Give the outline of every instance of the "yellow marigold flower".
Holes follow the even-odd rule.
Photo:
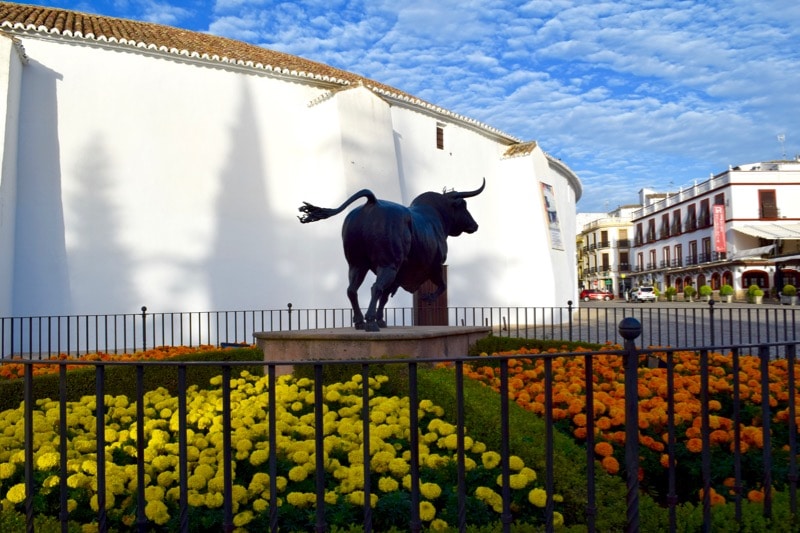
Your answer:
[[[194,507],[203,507],[205,504],[205,495],[201,493],[193,491],[190,491],[187,498],[189,506]]]
[[[269,450],[259,449],[254,451],[250,455],[249,459],[250,463],[254,466],[258,466],[268,461],[269,457]]]
[[[7,479],[14,475],[16,471],[16,466],[11,463],[5,462],[0,465],[0,479]]]
[[[435,518],[436,514],[436,509],[432,503],[427,501],[422,501],[419,505],[419,511],[420,519],[424,521],[429,522]]]
[[[517,456],[513,455],[509,457],[509,466],[511,470],[516,471],[521,471],[525,465],[523,460]]]
[[[167,507],[162,501],[149,501],[145,507],[145,514],[148,519],[159,525],[165,524],[170,518]]]
[[[106,499],[105,506],[106,510],[113,509],[115,502],[114,494],[110,491],[106,491]],[[99,505],[98,494],[93,494],[90,500],[90,506],[93,511],[97,512],[99,509]]]
[[[222,492],[224,489],[224,477],[220,471],[220,475],[208,480],[207,485],[209,492]]]
[[[438,484],[434,483],[427,482],[420,485],[420,492],[425,498],[429,500],[433,500],[437,498],[441,495],[442,489]]]
[[[379,478],[378,486],[379,490],[387,493],[396,491],[399,487],[399,483],[393,478],[386,476]]]
[[[60,477],[57,475],[51,475],[46,478],[43,483],[43,487],[46,488],[51,488],[59,486],[60,482]]]
[[[260,514],[268,510],[269,506],[269,502],[262,498],[258,498],[252,502],[252,507],[255,512]]]
[[[221,508],[224,502],[224,499],[222,494],[218,492],[210,492],[206,494],[205,501],[205,505],[210,508]]]
[[[527,478],[529,482],[532,482],[537,480],[537,476],[536,472],[532,469],[528,467],[523,467],[520,471],[519,473]]]
[[[324,497],[324,501],[328,504],[332,505],[337,503],[338,499],[338,494],[334,491],[326,491]],[[316,494],[311,494],[315,500],[310,503],[315,503]]]
[[[546,491],[540,488],[535,488],[530,491],[528,495],[528,499],[530,503],[537,507],[544,508],[546,504],[546,500],[547,496]]]
[[[40,455],[36,460],[36,469],[45,471],[49,470],[58,466],[60,457],[58,453],[54,452],[49,452]]]
[[[189,489],[197,490],[201,490],[205,488],[207,481],[205,477],[197,474],[194,474],[189,476],[187,480],[187,485]]]
[[[207,480],[211,479],[211,478],[215,477],[216,473],[216,469],[208,464],[199,464],[194,470],[194,474],[199,475],[203,477]]]
[[[234,526],[238,527],[242,527],[246,525],[251,522],[254,518],[252,511],[246,510],[235,515],[233,520]]]
[[[451,434],[440,440],[440,447],[451,450],[457,450],[457,435]],[[465,448],[466,450],[466,445]]]
[[[10,502],[14,504],[18,504],[24,501],[26,497],[25,483],[20,483],[11,487],[7,493],[6,497]]]
[[[406,475],[410,470],[410,466],[404,459],[400,458],[395,458],[390,461],[389,466],[389,470],[394,476],[400,477]]]
[[[497,467],[500,462],[501,458],[499,453],[492,451],[488,451],[483,453],[481,457],[484,468],[491,469]]]
[[[307,499],[305,494],[301,492],[290,492],[286,497],[286,502],[295,507],[303,508],[307,506]]]
[[[525,475],[521,474],[512,474],[509,478],[509,485],[511,488],[516,490],[525,488],[528,483],[528,479]]]
[[[476,441],[472,446],[470,450],[471,451],[476,454],[480,454],[486,451],[486,446],[484,443]]]
[[[147,487],[146,487],[144,492],[146,501],[160,501],[164,500],[165,490],[163,487],[156,485],[152,485]]]
[[[85,473],[93,476],[97,474],[97,465],[96,461],[92,460],[86,460],[82,462],[81,467],[82,471]]]
[[[553,516],[553,523],[554,527],[558,528],[564,524],[564,518],[562,514],[556,511],[554,511]]]
[[[308,476],[308,471],[304,467],[300,466],[296,466],[291,468],[288,474],[289,478],[293,481],[297,482],[302,481]]]
[[[286,489],[288,482],[287,478],[283,476],[278,476],[276,480],[275,486],[279,492],[282,492]]]
[[[68,499],[67,504],[67,511],[71,513],[72,512],[76,509],[77,509],[78,504],[76,500],[72,499]]]
[[[430,525],[430,528],[435,531],[443,531],[448,529],[449,527],[446,521],[437,518],[432,521]]]
[[[176,477],[176,474],[172,472],[166,471],[167,472],[161,472],[157,477],[157,483],[163,487],[169,487],[174,481]]]

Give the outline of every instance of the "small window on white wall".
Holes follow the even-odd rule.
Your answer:
[[[436,128],[436,145],[437,149],[444,150],[444,129],[445,125],[442,123],[437,123]]]

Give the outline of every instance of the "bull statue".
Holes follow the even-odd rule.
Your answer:
[[[353,308],[355,328],[375,332],[386,326],[383,313],[386,302],[401,287],[412,294],[428,279],[437,286],[435,291],[422,297],[429,301],[435,300],[447,288],[442,276],[442,269],[447,253],[447,237],[478,231],[478,225],[467,209],[466,199],[480,194],[485,188],[485,178],[480,188],[469,192],[448,191],[442,193],[426,192],[415,198],[409,207],[379,199],[367,188],[357,192],[337,208],[321,208],[305,202],[298,210],[305,214],[299,217],[301,224],[325,219],[337,215],[358,199],[366,198],[366,203],[354,209],[346,217],[341,231],[345,256],[349,267],[347,295]],[[357,293],[369,270],[376,274],[366,315],[362,314]]]

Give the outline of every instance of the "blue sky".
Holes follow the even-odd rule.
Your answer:
[[[533,0],[529,2],[494,0],[313,0],[295,3],[265,0],[32,0],[23,2],[153,22],[225,36],[312,59],[386,83],[449,110],[486,123],[524,141],[535,140],[550,154],[561,159],[580,176],[584,189],[578,212],[601,212],[637,202],[640,188],[670,191],[702,181],[732,165],[800,155],[800,24],[800,3],[795,0],[631,0],[625,1]]]

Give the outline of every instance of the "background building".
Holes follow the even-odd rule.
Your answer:
[[[632,243],[632,224],[631,213],[641,206],[621,206],[613,211],[597,217],[583,225],[578,237],[577,249],[578,253],[579,287],[607,290],[619,297],[626,286],[630,288],[631,259],[630,254]]]
[[[358,189],[370,188],[381,198],[407,204],[422,191],[473,190],[486,178],[486,191],[467,202],[481,229],[450,241],[448,268],[450,306],[560,306],[576,298],[575,207],[582,191],[578,178],[564,163],[546,154],[536,142],[527,142],[374,81],[318,63],[223,38],[157,25],[82,14],[63,10],[0,2],[0,294],[0,316],[17,316],[137,312],[143,304],[155,312],[232,309],[299,308],[347,308],[347,270],[339,234],[343,218],[301,226],[297,208],[304,200],[322,206],[337,206]],[[413,298],[401,291],[389,305],[410,307]],[[372,280],[369,276],[360,293],[364,306]]]
[[[635,284],[657,286],[660,290],[673,285],[680,293],[688,284],[696,288],[707,284],[717,291],[722,284],[731,284],[740,298],[751,284],[755,284],[774,294],[786,283],[797,285],[800,260],[800,159],[754,163],[733,167],[701,183],[651,202],[643,201],[643,207],[633,213],[634,238],[632,278]]]

